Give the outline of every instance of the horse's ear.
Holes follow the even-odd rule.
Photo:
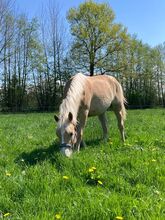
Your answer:
[[[68,118],[70,122],[73,120],[73,114],[70,112],[69,111]]]
[[[54,118],[57,123],[59,120],[58,116],[54,115]]]

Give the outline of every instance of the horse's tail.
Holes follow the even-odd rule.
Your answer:
[[[123,120],[126,120],[126,115],[127,115],[126,111],[125,104],[127,104],[127,101],[125,97],[124,96],[123,90],[121,85],[118,81],[117,85],[118,83],[118,98],[120,102],[121,106],[121,113]]]

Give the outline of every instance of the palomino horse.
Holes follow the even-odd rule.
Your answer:
[[[114,77],[106,75],[101,75],[89,77],[82,74],[78,73],[69,80],[66,85],[64,91],[64,98],[60,107],[60,113],[59,118],[55,115],[55,119],[58,123],[56,132],[61,142],[61,152],[65,155],[69,157],[72,153],[74,148],[80,149],[80,144],[82,140],[83,130],[85,126],[88,116],[98,116],[102,126],[104,138],[107,138],[108,132],[106,119],[105,114],[106,110],[112,105],[114,111],[118,121],[118,125],[121,135],[123,141],[125,140],[124,127],[124,120],[126,117],[126,111],[124,105],[126,101],[124,97],[122,88],[118,81]]]

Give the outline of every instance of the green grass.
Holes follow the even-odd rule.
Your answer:
[[[128,111],[126,125],[127,139],[124,146],[121,141],[113,112],[108,112],[109,128],[111,140],[106,143],[101,140],[101,129],[97,118],[90,118],[85,129],[85,139],[88,146],[79,153],[75,153],[71,158],[66,158],[59,153],[58,145],[58,141],[55,135],[55,126],[52,113],[32,114],[14,114],[0,115],[0,219],[47,220],[52,220],[57,218],[56,214],[61,214],[61,219],[70,220],[105,220],[114,219],[118,216],[126,220],[132,219],[157,220],[165,219],[165,109],[153,109],[149,110],[132,110]],[[89,169],[93,166],[96,167],[96,171],[89,173]],[[62,179],[66,175],[69,179]]]

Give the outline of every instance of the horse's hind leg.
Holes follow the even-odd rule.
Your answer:
[[[106,139],[108,138],[108,134],[107,121],[105,113],[102,114],[98,116],[98,117],[100,121],[103,131],[103,138]]]
[[[113,109],[115,113],[118,123],[118,127],[120,131],[122,140],[125,141],[124,125],[124,119],[122,109],[123,111],[122,106],[115,105],[114,107],[113,105]]]

